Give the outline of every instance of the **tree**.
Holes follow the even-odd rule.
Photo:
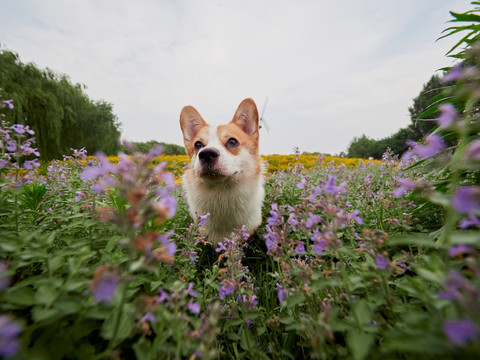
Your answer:
[[[92,101],[84,92],[84,86],[77,84],[72,84],[66,75],[60,75],[48,69],[42,70],[33,64],[25,64],[21,62],[18,55],[11,51],[0,51],[0,87],[2,91],[2,96],[13,99],[15,108],[7,114],[7,121],[11,124],[15,123],[28,125],[36,132],[36,144],[43,160],[58,158],[70,153],[70,148],[80,148],[85,147],[90,154],[100,151],[110,154],[116,153],[119,147],[120,125],[117,118],[113,113],[112,105],[102,101]]]
[[[445,85],[443,84],[439,75],[433,75],[426,84],[425,83],[419,95],[413,99],[413,105],[408,109],[410,114],[411,123],[408,127],[412,130],[413,136],[412,140],[416,141],[428,134],[436,127],[435,119],[438,117],[439,113],[435,112],[425,119],[419,119],[419,116],[429,108],[432,104],[432,99],[443,91]]]
[[[157,146],[161,145],[163,148],[163,154],[168,155],[186,155],[185,147],[178,145],[169,143],[159,142],[155,140],[151,140],[146,142],[132,142],[136,150],[145,153]],[[127,148],[122,146],[122,151],[126,153],[126,154],[130,154],[132,152]]]
[[[365,135],[362,135],[360,138],[354,137],[349,146],[347,152],[347,157],[366,158],[371,157],[373,153],[374,155],[376,140],[369,138]]]
[[[400,155],[408,149],[405,141],[410,140],[417,141],[431,132],[437,125],[435,121],[439,114],[438,112],[431,113],[429,119],[419,119],[420,115],[429,109],[434,106],[433,101],[438,95],[442,93],[444,86],[439,75],[433,75],[423,87],[421,91],[417,97],[413,99],[413,105],[408,109],[410,113],[411,123],[406,128],[402,128],[392,135],[379,140],[370,139],[364,135],[359,138],[355,137],[349,145],[347,152],[347,157],[360,157],[365,158],[372,157],[380,160],[385,151],[389,148],[396,154]]]

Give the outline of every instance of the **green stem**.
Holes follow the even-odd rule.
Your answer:
[[[120,325],[124,310],[125,301],[126,299],[126,295],[128,288],[128,283],[126,280],[122,282],[123,288],[121,294],[120,303],[118,309],[117,315],[111,340],[110,341],[106,351],[107,355],[115,346],[115,343],[117,338]]]
[[[245,337],[249,353],[251,357],[252,359],[253,357],[251,346],[250,344],[247,329],[246,309],[245,304],[243,301],[243,310],[242,314],[243,320],[243,325]]]
[[[18,198],[18,194],[15,190],[14,203],[15,201],[15,221],[16,233],[18,236],[19,232],[19,211]],[[15,184],[18,184],[19,178],[19,171],[18,166],[15,171]]]

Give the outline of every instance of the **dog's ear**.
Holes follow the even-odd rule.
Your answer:
[[[194,139],[198,132],[201,128],[207,125],[199,113],[194,107],[190,106],[185,106],[182,110],[180,116],[180,124],[183,134],[184,139],[185,147],[188,148],[188,144]]]
[[[234,123],[238,126],[247,134],[253,137],[258,141],[259,134],[258,123],[258,111],[255,103],[252,99],[248,98],[241,102],[236,112],[232,121]]]

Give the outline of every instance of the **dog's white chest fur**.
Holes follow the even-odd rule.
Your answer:
[[[244,224],[249,232],[253,232],[260,224],[262,220],[261,212],[264,196],[264,191],[263,176],[253,181],[245,181],[241,183],[229,184],[222,184],[219,186],[206,186],[195,181],[185,181],[188,175],[186,174],[183,181],[185,191],[190,208],[189,210],[193,218],[209,213],[210,215],[205,226],[209,240],[216,244],[224,238],[229,236],[233,229],[240,229]]]

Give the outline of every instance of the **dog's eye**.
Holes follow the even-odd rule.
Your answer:
[[[226,146],[229,147],[235,147],[239,145],[238,141],[234,138],[230,138],[227,142]]]
[[[205,146],[201,143],[203,142],[198,141],[194,144],[195,150],[199,151],[197,150],[199,150]]]

